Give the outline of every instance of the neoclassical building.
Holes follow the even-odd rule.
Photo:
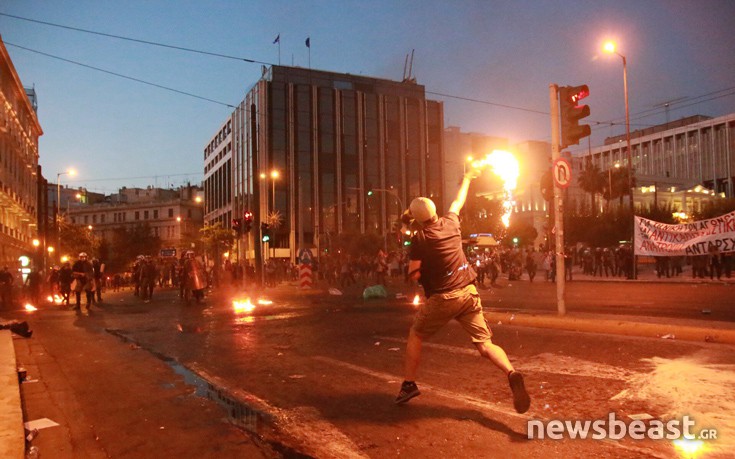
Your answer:
[[[38,202],[44,195],[39,160],[38,140],[43,133],[36,113],[35,90],[24,88],[2,40],[0,39],[0,126],[0,266],[19,267],[19,257],[24,256],[35,259],[39,251],[45,251],[45,238],[41,238],[37,247],[32,244],[33,240],[39,237],[39,225],[44,225],[44,219],[39,217],[39,209],[44,206]],[[38,259],[45,258],[42,253]]]

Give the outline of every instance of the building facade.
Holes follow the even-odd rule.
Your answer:
[[[33,240],[39,237],[39,223],[44,222],[39,217],[39,197],[44,197],[40,171],[38,141],[43,133],[35,109],[35,90],[24,88],[2,41],[0,40],[0,129],[0,266],[17,267],[21,256],[36,258],[36,251],[45,251],[45,238],[41,238],[39,247],[34,247]],[[32,95],[34,102],[29,99],[27,92]],[[40,260],[45,257],[41,253]]]
[[[69,205],[68,214],[61,214],[73,224],[87,227],[97,236],[108,241],[112,240],[114,230],[121,228],[129,228],[139,225],[148,225],[152,235],[161,238],[163,248],[174,248],[179,251],[191,248],[191,241],[196,239],[203,224],[203,190],[198,186],[183,186],[178,189],[144,188],[121,188],[118,193],[106,196],[102,202],[98,200],[77,200]],[[61,257],[75,254],[59,253]]]
[[[650,195],[642,192],[642,187],[656,187],[660,190],[690,190],[699,185],[719,196],[735,197],[735,113],[715,118],[695,116],[637,131],[631,132],[631,155],[636,185],[634,196],[634,207],[639,209],[651,200]],[[581,170],[587,162],[596,165],[603,171],[610,170],[617,164],[627,167],[628,159],[625,136],[607,138],[602,146],[574,153],[574,170]],[[689,194],[689,208],[697,204]],[[681,208],[687,208],[686,198]],[[698,197],[701,192],[693,194]]]
[[[424,87],[412,81],[401,82],[293,67],[274,66],[263,69],[263,75],[224,124],[226,134],[217,133],[220,144],[210,142],[205,149],[205,223],[241,218],[247,210],[254,214],[253,230],[245,235],[239,256],[261,263],[264,253],[295,260],[301,247],[313,248],[316,255],[329,249],[332,240],[337,234],[370,232],[386,236],[412,198],[419,196],[430,196],[441,210],[445,207],[443,191],[443,104],[425,98]],[[262,244],[261,223],[270,223],[268,245]]]

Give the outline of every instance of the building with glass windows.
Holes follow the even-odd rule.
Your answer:
[[[262,77],[250,90],[220,131],[204,149],[205,171],[205,224],[220,222],[226,227],[249,211],[255,215],[252,230],[244,235],[238,257],[262,262],[263,254],[295,260],[300,248],[311,247],[315,255],[328,250],[336,234],[371,232],[386,236],[412,198],[419,196],[430,196],[440,210],[445,210],[443,191],[443,103],[425,99],[425,87],[410,80],[401,82],[354,75],[283,66],[264,67]],[[262,242],[263,231],[271,237],[267,244]],[[261,231],[261,223],[270,225]]]
[[[714,118],[698,115],[641,130],[631,132],[631,154],[636,187],[633,195],[635,208],[640,209],[650,205],[655,191],[675,192],[696,189],[709,191],[711,195],[735,197],[735,113]],[[612,169],[617,164],[625,168],[628,163],[626,139],[624,135],[607,138],[602,146],[574,153],[573,171],[581,171],[589,163],[596,165],[604,172]],[[657,206],[671,203],[685,211],[699,210],[702,192],[698,191],[673,200],[665,194],[657,195]]]

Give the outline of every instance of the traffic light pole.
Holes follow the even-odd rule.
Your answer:
[[[565,300],[565,274],[563,212],[563,207],[562,190],[553,179],[554,198],[553,202],[555,218],[554,226],[555,230],[556,287],[557,293],[557,307],[559,315],[566,315]],[[551,123],[551,134],[552,164],[560,157],[560,127],[558,99],[557,97],[558,89],[557,84],[549,84]]]

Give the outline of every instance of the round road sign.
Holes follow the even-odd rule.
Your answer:
[[[564,158],[558,158],[554,161],[552,173],[554,182],[557,186],[561,188],[565,188],[569,186],[571,182],[572,176],[572,169],[570,163]]]

